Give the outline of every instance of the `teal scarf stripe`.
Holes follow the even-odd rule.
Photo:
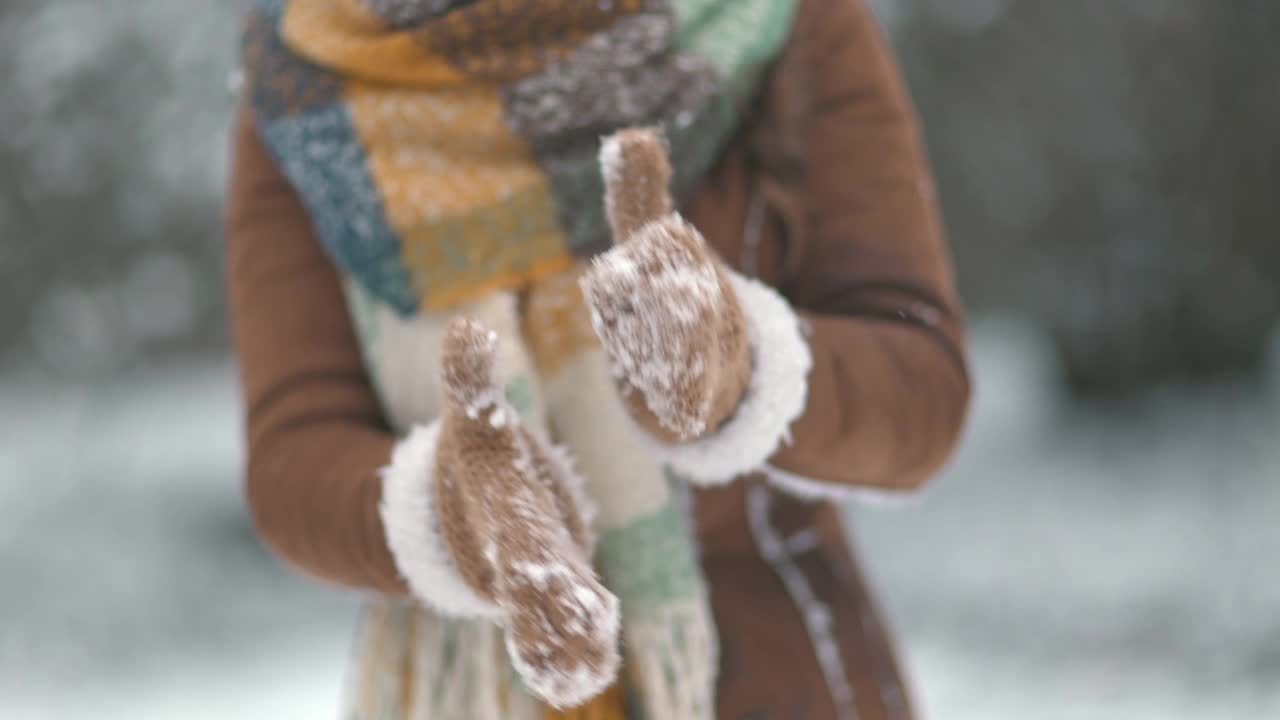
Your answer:
[[[315,233],[333,261],[347,273],[359,279],[379,300],[406,315],[413,313],[417,305],[409,273],[402,260],[401,239],[389,223],[349,111],[345,105],[332,105],[260,124],[260,133],[281,168],[304,202]]]
[[[730,112],[740,112],[755,92],[761,76],[782,48],[790,32],[797,4],[795,0],[669,0],[676,14],[678,26],[676,45],[708,60],[717,70],[724,83]]]
[[[345,82],[341,77],[297,56],[285,45],[278,32],[283,3],[262,3],[245,18],[244,53],[253,75],[247,90],[261,140],[304,204],[316,236],[336,266],[359,281],[378,300],[405,315],[412,314],[419,303],[401,256],[401,239],[389,223],[353,119],[342,97]]]
[[[705,592],[700,565],[689,532],[689,520],[674,495],[664,507],[653,513],[635,520],[622,527],[605,531],[597,541],[596,552],[597,566],[605,569],[618,568],[622,572],[611,572],[605,579],[607,587],[620,599],[623,617],[636,618],[652,617],[675,600],[698,597]]]

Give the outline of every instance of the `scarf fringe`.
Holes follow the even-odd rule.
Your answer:
[[[661,615],[632,623],[626,632],[628,673],[643,701],[643,717],[655,720],[670,718],[694,720],[713,720],[715,708],[715,686],[719,655],[719,646],[705,596],[687,599],[663,609]]]
[[[369,608],[357,643],[358,671],[345,720],[538,720],[542,717],[540,705],[521,686],[509,669],[502,643],[501,629],[491,622],[447,619],[405,603],[375,600]]]
[[[491,622],[446,619],[408,604],[378,600],[368,609],[358,641],[359,673],[345,720],[542,720],[544,710],[511,673],[502,642],[501,628]],[[704,592],[668,605],[649,617],[632,621],[625,631],[626,659],[624,671],[640,706],[636,717],[651,720],[713,720],[715,712],[715,687],[720,647]]]

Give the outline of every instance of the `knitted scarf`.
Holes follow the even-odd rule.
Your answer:
[[[687,519],[661,468],[635,439],[573,279],[581,261],[610,248],[597,155],[601,136],[625,126],[661,125],[671,145],[674,195],[686,198],[739,124],[740,114],[788,32],[794,0],[258,0],[247,21],[243,52],[248,96],[260,134],[307,209],[318,237],[347,282],[349,305],[374,383],[397,430],[404,432],[439,415],[437,389],[421,387],[438,359],[438,341],[448,316],[466,311],[497,331],[510,351],[504,372],[508,397],[532,425],[548,427],[574,457],[598,510],[596,562],[607,585],[622,603],[626,681],[578,717],[712,718],[716,639]],[[526,694],[502,653],[500,632],[489,622],[444,618],[411,603],[377,599],[364,617],[349,715],[354,720],[535,718],[545,711]]]
[[[788,31],[794,0],[473,0],[405,28],[376,16],[374,6],[449,6],[440,0],[259,0],[245,30],[244,57],[249,96],[264,139],[305,203],[320,238],[337,264],[380,301],[407,315],[421,309],[440,309],[498,288],[518,288],[608,248],[610,241],[602,206],[603,181],[595,159],[601,136],[624,126],[662,125],[672,148],[675,198],[684,199],[716,159]]]

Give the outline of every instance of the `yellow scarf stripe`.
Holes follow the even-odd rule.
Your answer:
[[[574,271],[551,277],[533,285],[526,294],[522,322],[522,334],[528,345],[536,370],[541,377],[556,378],[566,364],[586,351],[600,348],[599,341],[594,332],[578,280],[587,264],[580,261]]]
[[[281,35],[294,52],[333,71],[340,71],[349,77],[384,83],[414,85],[424,87],[442,87],[465,84],[471,80],[442,57],[424,52],[421,43],[409,32],[388,32],[384,23],[356,0],[308,0],[304,2],[288,2],[281,23]]]
[[[362,81],[349,81],[343,94],[388,222],[400,238],[400,257],[425,311],[443,308],[501,288],[521,287],[568,268],[572,263],[565,234],[557,217],[548,181],[537,165],[526,143],[506,127],[499,90],[489,85],[476,85],[440,91],[385,87]]]

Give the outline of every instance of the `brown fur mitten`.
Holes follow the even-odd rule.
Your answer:
[[[581,281],[594,328],[612,364],[629,411],[642,427],[667,442],[690,441],[714,430],[735,411],[751,377],[751,360],[744,313],[723,265],[696,230],[673,212],[668,188],[671,172],[664,140],[655,129],[631,129],[607,138],[600,155],[606,182],[606,206],[617,246],[597,258]]]
[[[462,578],[482,597],[501,608],[508,652],[529,689],[555,707],[579,705],[610,686],[620,665],[617,644],[619,620],[617,599],[601,585],[590,563],[591,550],[583,504],[571,481],[571,470],[562,456],[537,432],[526,427],[503,396],[492,375],[498,337],[477,322],[459,317],[448,326],[441,362],[445,400],[436,452],[435,489],[441,532]]]

